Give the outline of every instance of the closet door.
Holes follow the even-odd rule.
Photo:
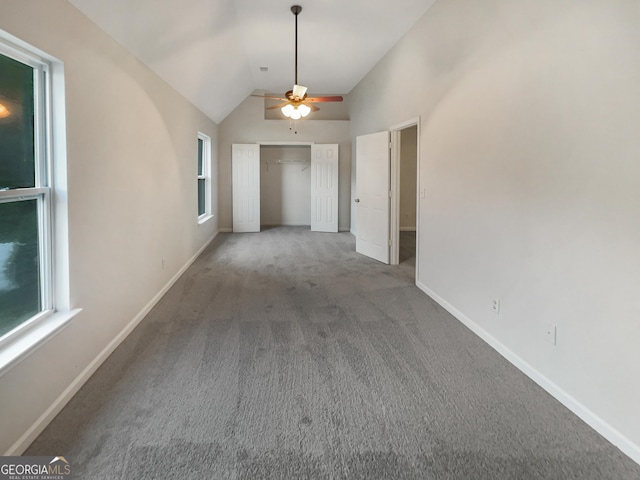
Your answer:
[[[322,232],[338,232],[338,179],[339,167],[338,144],[312,144],[311,149],[311,230]]]
[[[232,144],[232,194],[233,216],[233,232],[260,232],[260,146],[256,144]]]

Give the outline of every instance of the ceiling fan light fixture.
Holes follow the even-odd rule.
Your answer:
[[[291,117],[292,112],[293,114],[294,109],[293,105],[289,104],[288,104],[281,108],[281,113],[287,117]]]
[[[281,108],[282,114],[291,119],[296,120],[307,116],[311,112],[311,108],[304,104],[300,104],[295,106],[291,104],[287,104]]]
[[[310,113],[311,109],[310,107],[304,104],[302,104],[298,106],[298,109],[302,117],[305,117]]]

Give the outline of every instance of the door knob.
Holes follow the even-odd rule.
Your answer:
[[[359,203],[360,201],[360,199],[356,198],[354,201],[355,203]]]

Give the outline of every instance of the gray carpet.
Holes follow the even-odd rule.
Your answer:
[[[305,228],[271,228],[259,234],[221,234],[25,453],[29,455],[62,454],[73,464],[76,479],[591,479],[639,479],[640,468],[529,380],[413,285],[414,268],[409,259],[399,267],[385,266],[355,253],[354,239],[349,233],[331,234],[311,233]]]

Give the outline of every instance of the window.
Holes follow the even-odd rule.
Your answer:
[[[46,277],[50,269],[47,261],[50,256],[50,237],[48,230],[50,219],[50,186],[46,157],[45,81],[46,66],[30,59],[15,59],[3,51],[0,55],[0,100],[2,115],[0,122],[0,337],[41,312],[51,309],[49,283]]]
[[[67,192],[65,96],[63,63],[0,29],[0,375],[44,340],[64,326],[82,310],[71,308],[69,273],[68,197]]]
[[[210,176],[211,162],[211,144],[210,137],[198,132],[198,173],[197,178],[198,218],[201,223],[211,216],[211,180]]]

